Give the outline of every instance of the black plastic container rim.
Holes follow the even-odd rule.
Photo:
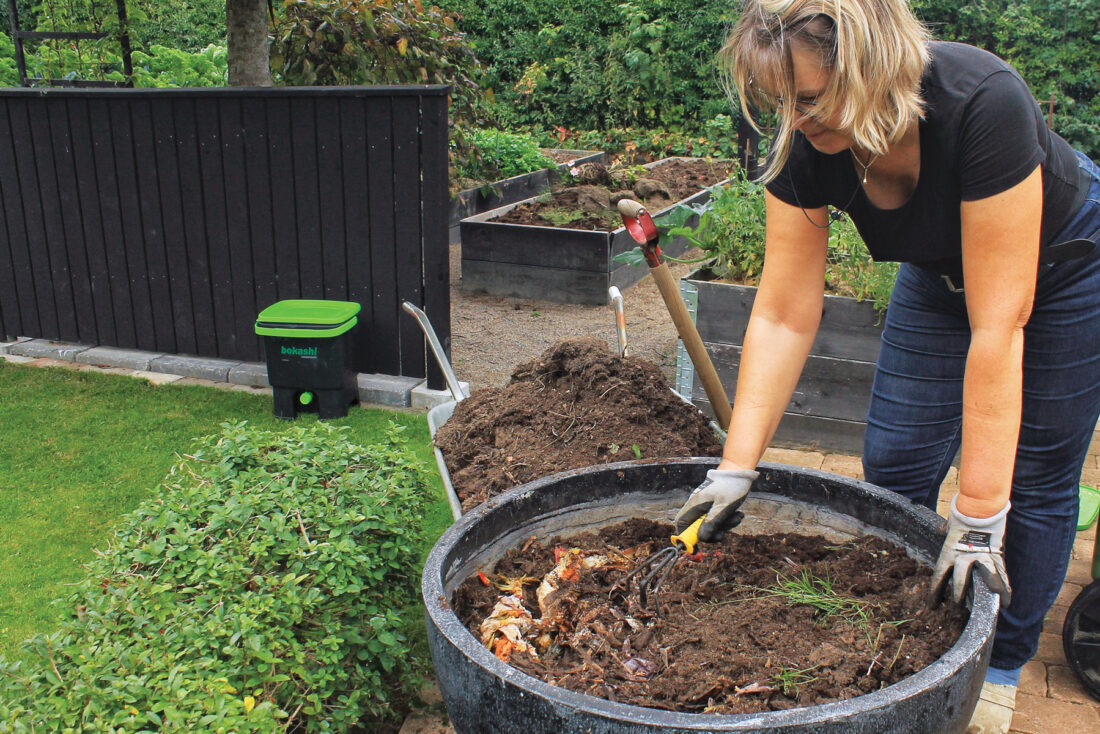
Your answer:
[[[929,688],[936,681],[951,677],[980,652],[986,638],[991,635],[999,607],[999,597],[990,591],[978,573],[973,576],[970,618],[956,643],[930,666],[892,685],[854,698],[814,706],[754,714],[724,715],[674,712],[614,702],[548,684],[499,660],[463,626],[451,609],[443,582],[443,569],[455,544],[475,525],[513,499],[539,491],[542,487],[559,483],[563,478],[596,470],[612,472],[656,464],[642,459],[553,474],[514,488],[467,512],[441,536],[428,556],[422,576],[422,592],[428,616],[446,639],[475,663],[502,680],[532,692],[555,705],[596,713],[610,720],[700,731],[733,731],[798,724],[834,722],[856,714],[890,707]],[[927,508],[913,504],[900,495],[865,482],[801,467],[762,462],[759,471],[791,472],[849,485],[921,523],[925,530],[942,536],[942,518]],[[691,458],[658,464],[715,466],[717,458]]]

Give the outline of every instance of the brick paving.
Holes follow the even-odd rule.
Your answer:
[[[1096,529],[1095,523],[1089,530],[1079,532],[1063,588],[1046,620],[1037,656],[1024,667],[1017,696],[1011,734],[1055,734],[1100,732],[1100,702],[1090,696],[1066,664],[1061,641],[1062,628],[1069,606],[1080,591],[1091,582],[1091,568]],[[821,451],[774,448],[765,452],[764,460],[815,469],[862,479],[862,467],[858,456],[825,453]],[[126,374],[160,383],[189,384],[270,394],[270,389],[254,388],[195,378],[189,378],[110,367],[99,367],[46,358],[35,359],[1,354],[0,359],[35,366],[52,366]],[[454,734],[441,712],[438,693],[429,690],[424,696],[430,709],[407,719],[399,734]],[[1083,468],[1081,481],[1091,486],[1100,486],[1100,429],[1094,435],[1090,451]],[[938,506],[940,514],[945,516],[951,499],[958,491],[958,472],[952,467],[944,481]]]

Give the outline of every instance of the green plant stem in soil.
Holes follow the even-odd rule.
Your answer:
[[[106,546],[119,519],[146,498],[196,437],[216,432],[221,422],[245,420],[259,427],[276,428],[289,425],[273,417],[270,397],[195,386],[154,386],[146,381],[127,377],[61,368],[36,368],[0,363],[0,456],[0,625],[0,655],[17,658],[19,642],[37,632],[49,632],[67,610],[50,605],[53,599],[66,596],[70,585],[82,576],[81,565],[92,558],[94,548]],[[381,439],[390,420],[406,427],[418,459],[434,467],[426,423],[421,415],[353,407],[346,418],[332,422],[349,426],[353,440],[366,446]],[[433,542],[452,521],[440,486],[438,496],[424,520],[428,539],[424,548],[411,549],[423,560]],[[317,420],[308,414],[298,419],[301,424]]]

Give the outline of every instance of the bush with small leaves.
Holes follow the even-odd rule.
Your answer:
[[[350,444],[344,431],[322,423],[273,433],[242,424],[225,424],[221,433],[204,440],[172,470],[157,494],[124,519],[110,547],[89,564],[88,575],[65,602],[72,613],[56,634],[36,636],[23,645],[29,661],[0,662],[0,731],[338,732],[354,728],[363,716],[380,716],[418,678],[410,663],[406,612],[418,597],[418,556],[420,519],[429,495],[427,472],[404,444],[399,427],[392,426],[384,444],[365,447]]]

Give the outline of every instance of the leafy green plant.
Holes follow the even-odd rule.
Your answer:
[[[7,33],[0,31],[0,87],[5,86],[19,86],[19,80],[15,57],[15,50],[13,42]]]
[[[715,114],[696,129],[693,122],[692,127],[681,130],[675,129],[631,127],[609,127],[598,129],[571,130],[563,126],[531,126],[526,128],[544,146],[564,147],[605,151],[612,163],[638,164],[672,156],[710,157],[732,159],[737,159],[737,140],[735,120],[727,114]]]
[[[345,430],[321,423],[272,433],[237,423],[202,441],[174,467],[157,494],[124,519],[111,547],[101,553],[65,603],[74,613],[56,634],[35,636],[24,645],[29,661],[0,662],[0,730],[78,730],[89,724],[114,731],[348,731],[365,715],[384,716],[401,686],[413,684],[406,612],[418,595],[417,572],[421,517],[428,496],[426,472],[407,450],[399,428],[393,425],[385,441],[367,448],[349,443]]]
[[[133,51],[134,87],[220,87],[228,84],[227,50],[224,45],[210,45],[198,52],[188,52],[154,44],[148,51]]]
[[[764,264],[765,242],[765,204],[762,186],[750,181],[741,173],[729,183],[710,187],[711,199],[704,204],[679,206],[655,222],[662,231],[662,242],[681,235],[704,252],[703,256],[692,261],[665,256],[670,260],[681,262],[713,261],[709,269],[718,278],[757,286]],[[870,301],[880,314],[885,312],[898,270],[897,263],[875,263],[854,226],[847,217],[831,225],[826,266],[826,284],[830,293]],[[643,262],[640,247],[631,252],[616,255],[615,261],[639,264]],[[690,221],[697,216],[699,221],[693,225]]]
[[[466,133],[467,142],[478,154],[476,159],[469,159],[457,167],[455,173],[462,178],[481,181],[494,181],[548,168],[555,168],[555,162],[541,151],[538,142],[531,135],[487,128],[475,128]]]

